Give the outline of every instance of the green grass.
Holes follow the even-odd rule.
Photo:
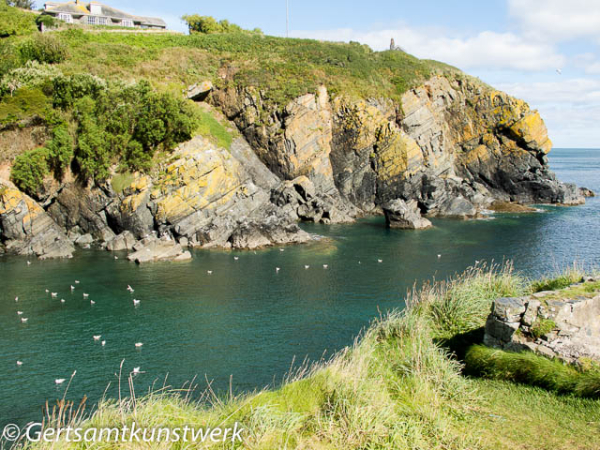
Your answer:
[[[120,173],[113,176],[111,180],[111,185],[114,191],[119,194],[122,193],[125,188],[131,185],[134,181],[135,177],[131,172],[123,172],[125,173]]]
[[[533,292],[554,291],[567,288],[573,284],[581,282],[586,272],[576,264],[573,265],[562,272],[553,276],[534,281],[531,285],[531,289]]]
[[[229,149],[234,138],[233,131],[230,130],[215,118],[210,112],[201,111],[197,113],[199,122],[195,133],[206,137],[216,145],[225,149]]]
[[[562,394],[571,394],[582,397],[600,398],[600,369],[593,364],[588,370],[579,370],[575,367],[562,362],[556,359],[552,360],[530,352],[510,352],[477,345],[469,349],[465,360],[467,373],[492,379],[505,380],[541,387]]]

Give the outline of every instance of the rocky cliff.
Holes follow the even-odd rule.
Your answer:
[[[235,140],[230,150],[217,147],[199,136],[179,146],[170,159],[148,175],[138,174],[118,193],[109,182],[85,186],[75,181],[59,183],[38,202],[20,193],[9,182],[0,180],[1,251],[45,257],[64,257],[73,253],[73,242],[86,246],[96,242],[115,250],[130,249],[135,241],[155,237],[186,246],[249,249],[272,245],[305,242],[313,238],[298,228],[298,220],[331,223],[351,222],[363,214],[386,212],[390,224],[412,229],[431,225],[422,215],[470,218],[497,202],[576,204],[584,202],[576,186],[560,183],[549,169],[546,156],[552,145],[541,117],[525,103],[465,76],[436,76],[404,94],[400,105],[386,99],[356,99],[339,95],[331,98],[325,85],[282,106],[268,103],[261,92],[251,87],[225,87],[214,90],[207,100],[233,122],[243,136]]]

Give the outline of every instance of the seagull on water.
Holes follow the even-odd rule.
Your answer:
[[[101,343],[101,344],[103,348],[106,344],[106,340],[103,340]]]
[[[279,272],[281,270],[278,266],[276,269],[276,272]]]
[[[132,373],[135,375],[139,374],[141,369],[140,367],[136,367],[134,368]]]
[[[63,379],[56,379],[55,382],[56,385],[60,385],[64,383],[67,380]]]
[[[75,289],[75,288],[72,284],[70,287],[71,291],[74,291]]]
[[[96,303],[96,302],[92,300],[90,301],[91,305],[95,305]]]
[[[307,270],[311,267],[308,265],[306,265],[304,266],[306,270]]]
[[[237,261],[239,260],[239,257],[234,257],[234,260]]]
[[[17,313],[19,316],[23,315],[23,312],[21,311],[17,311]]]
[[[136,343],[135,346],[136,348],[140,348],[145,344],[141,343]]]
[[[26,322],[30,319],[26,318],[21,318],[21,322],[24,323],[28,323]]]
[[[88,299],[89,298],[89,294],[85,293],[83,293],[83,297],[84,299]]]
[[[80,284],[80,281],[79,280],[75,280],[75,284]]]
[[[141,302],[141,300],[133,299],[133,302],[134,306],[138,306]]]
[[[31,262],[29,261],[27,261],[27,265],[30,266],[31,264]]]
[[[324,264],[323,267],[324,269],[328,269],[329,266],[326,264]]]
[[[119,259],[118,256],[114,256],[114,259],[117,260]]]
[[[23,362],[19,361],[16,362],[17,366],[22,366],[23,364]]]
[[[63,299],[61,299],[61,303],[65,304],[63,303],[67,302]]]
[[[49,291],[47,288],[45,291],[48,295]]]
[[[19,296],[15,297],[15,302],[18,302],[19,301],[19,297],[17,297]]]
[[[438,259],[441,259],[443,257],[441,256],[443,255],[439,254],[437,255]]]
[[[134,289],[129,285],[128,284],[127,289],[130,293],[133,293],[134,291]]]
[[[281,250],[280,248],[280,252],[284,252],[286,250],[282,248]]]
[[[378,259],[378,263],[383,263],[383,260],[382,259]]]
[[[213,271],[207,271],[208,275],[212,275],[213,273]]]
[[[53,292],[52,294],[51,292],[51,297],[53,298],[57,298],[57,296],[58,294]]]
[[[101,335],[97,335],[93,336],[94,341],[100,341],[101,337]]]

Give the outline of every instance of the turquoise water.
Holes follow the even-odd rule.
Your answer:
[[[178,387],[197,376],[202,388],[207,377],[219,390],[228,388],[231,375],[234,390],[251,390],[279,382],[294,360],[318,359],[350,344],[371,319],[388,309],[402,307],[402,297],[415,281],[444,277],[472,265],[477,260],[514,259],[517,269],[532,276],[561,267],[575,260],[590,266],[600,266],[600,198],[578,208],[545,208],[547,212],[524,215],[505,214],[489,220],[468,221],[436,220],[434,229],[422,231],[386,230],[383,218],[368,219],[351,226],[304,226],[307,230],[327,236],[332,240],[314,245],[247,253],[197,251],[191,263],[140,266],[127,262],[123,253],[116,261],[109,252],[81,252],[71,261],[26,262],[26,258],[0,257],[0,393],[0,424],[40,419],[43,402],[61,398],[67,385],[55,386],[55,378],[68,378],[77,369],[67,397],[76,401],[86,394],[94,403],[110,384],[108,396],[115,396],[119,365],[124,359],[123,374],[138,366],[144,373],[134,379],[138,395],[152,385],[162,386],[168,374],[168,384]],[[600,150],[554,150],[550,162],[561,178],[600,191]],[[16,311],[23,311],[29,322],[21,323]],[[101,334],[106,346],[94,341],[93,336]],[[45,290],[59,293],[54,300]],[[136,290],[132,295],[126,289],[128,284]],[[90,300],[84,300],[82,293],[90,293]],[[142,301],[134,308],[133,297]]]

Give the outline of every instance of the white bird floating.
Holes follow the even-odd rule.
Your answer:
[[[362,264],[360,260],[358,263],[360,266]]]
[[[23,312],[21,311],[17,311],[17,313],[19,316],[23,315]]]
[[[23,364],[23,362],[22,361],[18,361],[16,362],[17,366],[22,366]]]
[[[74,291],[75,289],[75,287],[71,285],[70,287],[71,291]]]
[[[212,275],[213,273],[213,271],[207,271],[208,275]]]
[[[276,269],[276,272],[279,272],[281,270],[278,266]]]
[[[64,304],[66,301],[63,299],[61,299],[61,303]]]
[[[239,257],[234,257],[234,260],[237,261],[239,260]]]
[[[306,265],[304,266],[306,270],[307,270],[311,267],[308,265]]]
[[[134,291],[134,289],[129,285],[128,284],[127,289],[130,293],[133,293]]]
[[[134,368],[132,373],[136,375],[140,373],[141,368],[140,367],[136,367]]]
[[[89,298],[89,294],[85,293],[83,293],[83,297],[84,299],[88,299]]]
[[[80,284],[80,281],[79,280],[75,280],[75,284]]]
[[[284,252],[286,250],[282,248],[281,250],[280,248],[280,252]]]
[[[96,303],[96,302],[92,300],[90,301],[91,305],[95,305]]]
[[[138,306],[141,302],[141,300],[133,299],[133,302],[134,306]]]
[[[441,256],[443,255],[439,254],[437,255],[438,259],[441,259],[443,257]]]
[[[383,260],[382,259],[378,259],[378,263],[383,263]]]
[[[51,297],[53,298],[57,298],[57,296],[58,294],[53,292],[52,294],[51,292]]]
[[[117,260],[119,259],[118,256],[114,256],[114,259]]]
[[[104,347],[106,344],[106,340],[103,340],[101,343],[102,346]]]
[[[141,343],[136,343],[135,346],[136,348],[140,348],[145,344]]]
[[[56,385],[60,385],[64,383],[67,380],[63,379],[56,379],[55,382]]]
[[[31,263],[30,261],[27,261],[27,264],[28,266],[32,264]]]
[[[101,337],[101,335],[97,335],[93,336],[94,341],[100,341]]]
[[[49,291],[47,288],[45,291],[48,295]]]
[[[323,268],[325,269],[328,269],[329,266],[325,264],[324,266],[323,264]]]
[[[18,302],[19,301],[19,297],[17,297],[19,296],[15,297],[15,302]]]
[[[30,319],[26,318],[21,318],[21,322],[24,323],[28,323],[26,322]]]

